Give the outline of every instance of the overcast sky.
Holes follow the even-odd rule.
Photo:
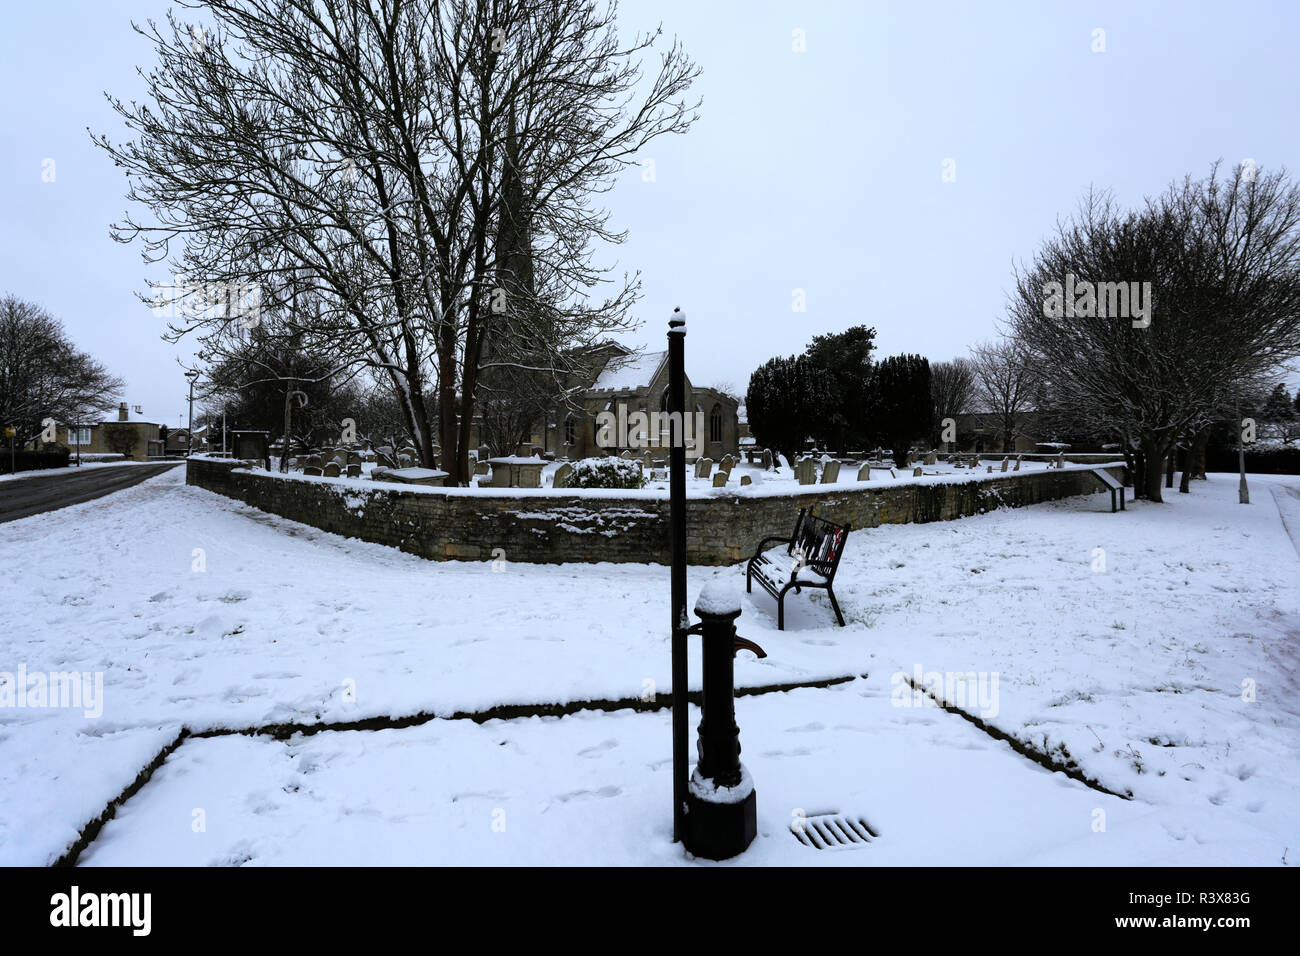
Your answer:
[[[703,68],[701,120],[688,135],[651,144],[654,169],[626,173],[609,199],[615,225],[630,231],[629,240],[605,259],[643,274],[642,329],[628,344],[662,348],[667,317],[676,304],[688,311],[687,368],[698,385],[729,383],[743,392],[751,370],[773,355],[799,353],[813,335],[863,323],[876,327],[881,355],[909,351],[944,360],[995,334],[1015,260],[1029,258],[1057,217],[1070,212],[1090,185],[1111,188],[1122,203],[1135,204],[1186,173],[1205,174],[1213,159],[1295,169],[1299,153],[1300,3],[1259,3],[957,3],[703,2],[699,0],[624,0],[621,21],[629,32],[662,21]],[[176,425],[185,411],[185,382],[176,358],[191,352],[160,341],[163,322],[133,297],[151,279],[135,248],[113,243],[107,226],[124,212],[125,179],[90,142],[86,127],[122,137],[102,91],[130,100],[143,88],[134,70],[153,56],[128,21],[162,17],[170,4],[153,0],[0,0],[0,290],[40,303],[64,320],[75,342],[128,381],[126,398],[154,420]],[[54,160],[54,182],[41,180],[46,159]],[[796,289],[804,294],[807,311],[794,311]],[[1105,52],[1092,52],[1101,29]],[[944,182],[945,159],[956,180]]]

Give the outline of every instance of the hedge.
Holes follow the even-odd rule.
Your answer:
[[[13,453],[12,459],[8,449],[0,449],[0,473],[21,472],[25,471],[67,467],[69,462],[70,449],[61,446],[52,449],[39,451],[19,450]],[[11,459],[14,464],[11,469]]]

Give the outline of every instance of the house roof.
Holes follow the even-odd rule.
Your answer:
[[[641,388],[649,386],[668,356],[666,350],[612,358],[606,365],[591,387],[592,391],[617,391]]]

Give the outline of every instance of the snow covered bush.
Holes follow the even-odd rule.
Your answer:
[[[638,462],[618,458],[608,457],[595,459],[585,459],[574,464],[568,484],[570,488],[597,488],[638,489],[644,487],[646,482]]]

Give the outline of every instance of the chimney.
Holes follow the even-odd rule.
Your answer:
[[[118,411],[118,422],[127,422],[129,417],[128,412],[128,406],[126,402],[121,402]]]

